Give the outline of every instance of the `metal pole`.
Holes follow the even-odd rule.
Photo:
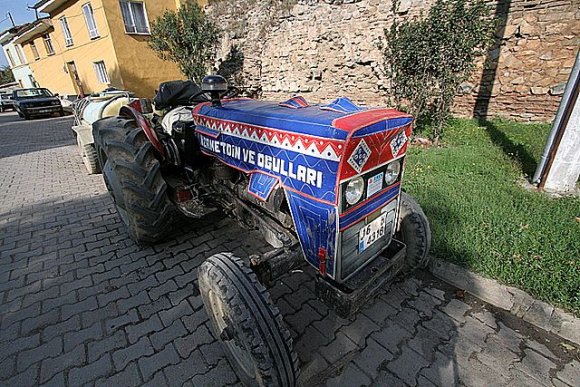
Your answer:
[[[553,123],[552,129],[548,137],[547,143],[532,180],[532,183],[539,183],[545,174],[549,158],[557,136],[560,130],[562,122],[575,86],[575,81],[578,77],[580,70],[580,52],[577,52],[576,60],[565,89],[560,105]]]
[[[8,10],[7,15],[9,18],[11,22],[13,27],[15,27],[16,26],[13,18],[10,12]]]

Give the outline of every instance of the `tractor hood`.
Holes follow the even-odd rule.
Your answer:
[[[412,122],[411,116],[393,109],[359,107],[346,98],[340,98],[327,105],[310,105],[300,96],[281,103],[241,99],[223,100],[221,106],[212,106],[210,102],[197,105],[193,112],[202,151],[219,158],[228,164],[249,173],[261,172],[277,180],[268,185],[281,184],[286,188],[329,204],[336,204],[338,185],[340,181],[363,173],[404,153]]]

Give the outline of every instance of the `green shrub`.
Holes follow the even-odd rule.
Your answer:
[[[472,74],[476,57],[482,54],[491,41],[495,23],[490,17],[489,11],[483,0],[437,0],[426,16],[416,17],[401,21],[395,19],[390,29],[385,30],[386,43],[384,53],[386,74],[391,78],[393,94],[399,104],[407,103],[406,109],[419,120],[426,119],[432,123],[432,137],[437,143],[449,114],[457,88],[464,81]],[[393,12],[397,15],[398,1],[393,1]]]
[[[150,46],[162,59],[175,62],[186,77],[200,83],[211,67],[217,46],[220,41],[220,30],[212,20],[208,17],[195,0],[188,0],[176,11],[167,11],[152,23]]]

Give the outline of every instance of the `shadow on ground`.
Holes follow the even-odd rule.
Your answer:
[[[48,118],[39,118],[28,121],[21,119],[13,113],[0,115],[0,159],[38,151],[76,144],[76,141],[70,126],[72,126],[72,118],[68,117]],[[62,128],[62,121],[70,121],[70,125],[65,129]],[[51,133],[38,127],[40,126],[49,127],[50,130],[55,130]]]

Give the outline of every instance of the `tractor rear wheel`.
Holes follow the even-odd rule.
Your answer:
[[[431,241],[431,232],[428,220],[421,207],[409,194],[402,192],[401,197],[398,230],[396,236],[399,240],[406,244],[406,261],[405,266],[408,271],[420,268],[424,268],[428,265],[430,257],[429,252]]]
[[[95,122],[93,126],[93,135],[95,143],[95,149],[107,188],[112,196],[121,219],[125,224],[132,239],[139,243],[151,244],[162,240],[171,230],[174,219],[175,209],[167,194],[168,187],[161,173],[161,164],[155,155],[153,146],[146,137],[142,129],[131,119],[116,117],[108,117]]]
[[[99,162],[97,157],[97,153],[93,144],[84,144],[81,140],[81,136],[77,136],[77,142],[78,148],[82,158],[84,164],[89,174],[97,174],[101,172]]]
[[[199,288],[215,336],[221,340],[230,363],[245,386],[282,386],[291,387],[296,385],[298,373],[298,358],[293,350],[291,334],[284,325],[280,312],[272,302],[267,290],[259,283],[255,274],[242,260],[229,254],[216,254],[203,262],[198,271]]]

